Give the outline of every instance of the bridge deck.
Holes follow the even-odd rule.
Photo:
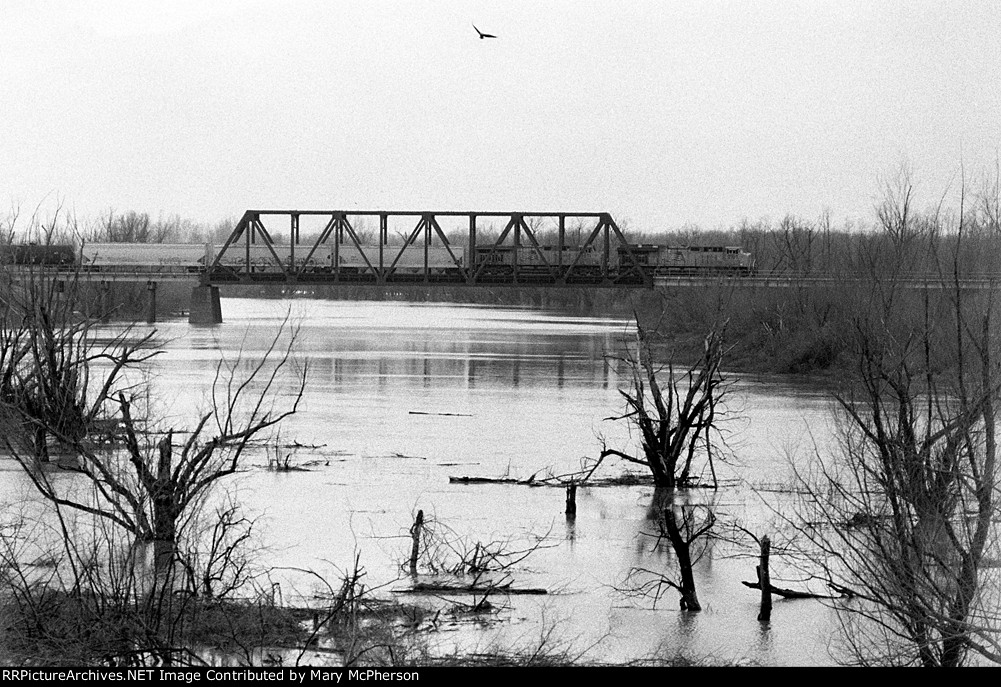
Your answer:
[[[11,278],[23,279],[40,273],[50,278],[96,282],[150,283],[165,282],[192,282],[225,285],[229,284],[366,285],[453,286],[607,288],[685,288],[723,285],[738,288],[781,288],[804,287],[820,288],[856,284],[863,285],[872,281],[862,275],[824,276],[795,274],[743,275],[737,276],[709,273],[697,274],[655,275],[651,283],[642,281],[634,275],[614,275],[618,281],[587,273],[572,274],[563,279],[554,279],[550,274],[536,273],[513,275],[481,275],[473,284],[461,273],[430,274],[410,273],[395,273],[380,279],[378,275],[352,272],[291,275],[276,271],[242,272],[227,269],[193,270],[187,267],[154,265],[144,266],[131,265],[111,269],[83,270],[67,267],[4,267]],[[953,277],[934,274],[902,275],[896,282],[910,288],[949,288],[957,284]],[[960,288],[976,290],[1001,288],[1001,275],[978,274],[959,279]]]

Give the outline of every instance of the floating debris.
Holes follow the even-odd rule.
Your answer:
[[[545,595],[549,592],[543,588],[521,588],[513,587],[508,584],[502,585],[464,585],[427,582],[418,582],[409,588],[394,590],[395,593],[410,594],[492,594],[535,595]]]

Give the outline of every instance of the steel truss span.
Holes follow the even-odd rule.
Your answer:
[[[201,275],[202,283],[407,284],[594,286],[633,288],[653,286],[653,273],[642,265],[643,256],[632,248],[609,213],[534,213],[528,212],[248,210]]]

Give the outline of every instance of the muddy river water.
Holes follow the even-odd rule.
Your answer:
[[[756,621],[759,593],[740,584],[755,577],[751,541],[713,541],[695,567],[702,613],[681,613],[677,594],[669,589],[659,601],[633,593],[647,571],[673,573],[676,563],[668,545],[658,544],[656,520],[650,517],[654,489],[644,485],[591,487],[578,491],[576,519],[566,521],[562,488],[449,482],[452,476],[524,478],[577,471],[585,457],[596,457],[602,445],[636,449],[625,423],[605,420],[624,409],[619,389],[628,383],[623,366],[613,359],[633,337],[627,320],[572,317],[537,310],[388,302],[223,299],[224,325],[199,329],[181,321],[157,324],[167,352],[157,359],[152,382],[173,425],[183,427],[205,403],[217,360],[241,357],[245,366],[261,355],[287,315],[299,329],[295,358],[308,366],[308,382],[300,411],[285,423],[279,443],[305,446],[283,450],[281,458],[307,469],[280,473],[267,469],[268,453],[255,451],[228,485],[246,509],[259,517],[257,562],[275,566],[314,568],[327,573],[350,566],[357,552],[369,584],[387,596],[406,583],[399,568],[411,549],[408,530],[419,508],[457,542],[503,543],[508,550],[521,550],[540,540],[541,547],[508,571],[515,586],[546,589],[547,595],[496,597],[492,622],[441,622],[428,639],[442,651],[532,648],[544,635],[549,646],[582,655],[582,660],[624,662],[661,654],[774,665],[829,665],[838,622],[832,610],[813,600],[777,601],[769,625]],[[721,489],[688,494],[693,502],[712,503],[722,518],[764,535],[779,526],[765,496],[792,484],[792,464],[803,452],[832,450],[829,396],[822,390],[784,379],[741,377],[730,398],[725,429],[732,456],[730,464],[717,466]],[[270,399],[280,406],[290,401],[296,385],[290,376]],[[284,581],[285,594],[310,594],[308,581]],[[610,462],[597,474],[614,477],[633,468]]]

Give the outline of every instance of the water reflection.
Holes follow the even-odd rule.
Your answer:
[[[564,538],[570,544],[571,552],[573,549],[573,545],[576,539],[577,533],[577,528],[576,517],[568,515],[565,520],[565,533]]]
[[[614,367],[608,364],[597,364],[585,355],[560,353],[542,354],[536,351],[529,357],[505,351],[485,352],[443,356],[437,351],[412,351],[405,356],[398,351],[372,357],[370,352],[361,356],[361,350],[340,352],[310,352],[305,359],[310,363],[310,383],[328,383],[357,386],[374,379],[377,384],[384,386],[396,380],[412,380],[423,388],[460,382],[463,388],[474,389],[480,384],[505,385],[511,388],[544,386],[560,390],[582,387],[596,387],[606,390],[613,384],[618,385],[619,376]],[[550,343],[554,351],[574,346],[572,342],[558,340]]]
[[[830,634],[829,616],[814,604],[777,608],[772,626],[789,628],[790,640],[766,645],[756,618],[756,595],[739,584],[748,567],[722,542],[706,542],[695,570],[699,598],[707,610],[697,615],[680,612],[673,592],[654,608],[649,598],[622,597],[621,590],[630,571],[639,567],[664,576],[676,574],[677,558],[658,528],[666,506],[693,513],[706,506],[748,519],[768,517],[746,482],[786,480],[788,468],[781,452],[782,443],[803,435],[804,418],[821,441],[825,400],[782,383],[745,381],[734,394],[748,420],[740,431],[737,461],[727,468],[726,507],[709,492],[694,490],[671,495],[645,487],[581,488],[574,520],[565,518],[563,490],[504,485],[460,485],[448,481],[454,475],[523,478],[551,469],[558,475],[579,469],[581,456],[596,456],[602,435],[610,446],[636,446],[625,425],[603,421],[622,410],[620,371],[605,356],[618,354],[629,335],[629,324],[621,320],[560,317],[528,310],[303,301],[292,304],[302,327],[298,350],[311,369],[303,412],[293,417],[282,433],[316,449],[301,450],[294,458],[312,463],[308,472],[277,475],[263,470],[264,456],[250,454],[240,485],[242,501],[262,514],[282,545],[273,552],[275,566],[313,567],[319,559],[344,564],[359,549],[373,586],[394,581],[413,514],[419,507],[468,537],[487,540],[528,533],[546,537],[556,545],[537,552],[513,573],[518,584],[555,590],[545,600],[545,618],[539,600],[511,597],[511,626],[490,629],[492,641],[513,643],[556,621],[584,646],[599,641],[590,655],[597,660],[625,660],[648,656],[661,643],[694,656],[740,657],[758,652],[762,661],[789,665],[829,663],[823,639]],[[249,366],[273,336],[289,305],[276,302],[226,299],[226,324],[206,332],[173,322],[161,326],[170,342],[158,382],[175,404],[178,418],[194,406],[221,353],[233,360],[242,348]],[[620,474],[625,467],[610,463],[604,476]],[[611,625],[617,636],[603,637]]]
[[[773,654],[773,641],[772,630],[770,621],[759,621],[758,625],[757,648],[758,653],[764,656],[769,656]]]

